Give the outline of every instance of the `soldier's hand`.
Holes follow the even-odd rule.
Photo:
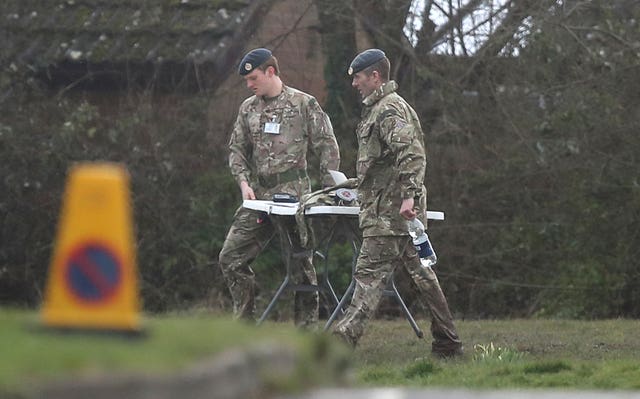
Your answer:
[[[408,198],[402,200],[400,211],[400,215],[404,217],[407,220],[411,220],[415,218],[416,217],[416,213],[414,209],[414,199],[412,198]]]
[[[242,181],[240,185],[242,196],[243,199],[254,200],[256,199],[254,192],[247,182],[246,181]]]

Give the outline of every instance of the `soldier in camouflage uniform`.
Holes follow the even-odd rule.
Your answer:
[[[283,84],[280,78],[277,60],[268,49],[260,48],[248,52],[239,65],[239,72],[254,95],[247,99],[241,104],[229,143],[229,163],[232,174],[240,187],[243,199],[272,199],[273,193],[287,193],[299,197],[311,191],[310,181],[307,173],[307,153],[314,152],[320,160],[320,171],[327,185],[332,181],[327,170],[339,168],[339,150],[330,121],[314,97]],[[236,212],[219,257],[219,263],[232,297],[235,317],[252,320],[255,316],[255,276],[250,264],[273,237],[277,228],[288,229],[292,242],[292,259],[293,282],[299,284],[317,284],[316,272],[312,264],[312,252],[301,247],[298,235],[295,231],[295,221],[278,218],[269,219],[254,211],[241,207]],[[300,292],[295,291],[295,324],[302,327],[314,324],[318,316],[318,292]]]
[[[353,77],[352,84],[360,93],[363,99],[362,119],[357,128],[359,146],[357,163],[358,195],[360,202],[360,227],[363,233],[363,241],[356,267],[355,276],[356,285],[352,300],[345,315],[334,328],[333,333],[354,347],[363,333],[366,324],[373,315],[394,271],[399,267],[405,267],[419,289],[424,295],[431,313],[432,351],[435,355],[446,357],[462,354],[462,345],[455,328],[449,308],[434,271],[430,268],[422,267],[408,232],[407,221],[417,216],[426,224],[426,189],[424,185],[426,162],[422,128],[415,112],[407,102],[396,93],[397,83],[389,80],[390,64],[384,53],[377,49],[371,49],[359,54],[353,61],[348,71]]]

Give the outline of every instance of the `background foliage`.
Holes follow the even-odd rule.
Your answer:
[[[640,47],[639,7],[632,2],[546,2],[547,7],[533,7],[531,2],[506,2],[514,8],[520,5],[528,12],[518,18],[516,32],[497,46],[486,45],[473,54],[436,52],[442,32],[436,28],[430,35],[420,31],[422,40],[414,47],[408,45],[403,24],[408,2],[318,1],[328,95],[325,106],[335,124],[347,175],[353,175],[355,151],[352,132],[358,118],[358,105],[348,81],[340,78],[365,37],[367,45],[384,47],[391,59],[401,94],[413,104],[422,118],[428,152],[427,184],[431,209],[444,210],[448,220],[431,224],[431,237],[440,259],[437,269],[454,314],[466,318],[546,316],[590,318],[639,317],[640,185],[638,178],[640,146],[640,101],[638,92]],[[28,72],[5,65],[1,71],[0,172],[0,302],[36,306],[41,300],[67,170],[73,162],[103,159],[125,163],[131,174],[140,271],[145,308],[152,312],[200,305],[218,309],[229,305],[215,260],[240,197],[226,167],[226,154],[220,134],[213,133],[205,111],[217,94],[204,91],[158,95],[153,89],[129,90],[114,103],[82,91],[45,87]],[[264,302],[280,279],[278,250],[274,245],[255,262]],[[420,301],[406,281],[401,284],[414,310],[420,309]],[[331,257],[331,270],[350,256],[346,245]],[[343,21],[358,19],[360,32]],[[278,317],[286,317],[288,306],[279,306]],[[383,12],[394,13],[394,18],[376,19]],[[346,284],[346,276],[337,275],[338,286]]]

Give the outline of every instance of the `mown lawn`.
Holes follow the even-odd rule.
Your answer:
[[[418,340],[405,320],[384,321],[378,320],[371,324],[354,355],[358,384],[369,386],[435,386],[481,388],[556,388],[581,389],[640,389],[640,322],[635,320],[578,321],[572,320],[494,320],[458,321],[457,325],[465,346],[465,354],[462,358],[451,360],[439,360],[429,356],[430,338],[428,334],[428,323],[419,321],[425,330],[426,339]]]
[[[296,377],[312,383],[320,378],[330,378],[313,368],[315,360],[320,356],[324,362],[345,364],[347,349],[339,345],[334,348],[326,348],[331,341],[320,335],[305,334],[295,329],[292,323],[267,323],[260,327],[234,321],[229,318],[200,312],[177,315],[144,317],[145,334],[139,337],[132,337],[124,335],[80,332],[63,332],[43,328],[38,312],[0,308],[0,398],[5,394],[25,391],[25,387],[37,385],[51,381],[104,375],[111,373],[159,373],[170,376],[173,371],[183,370],[199,361],[205,361],[226,350],[233,349],[248,349],[252,347],[268,345],[291,348],[300,353],[301,363]]]
[[[466,350],[464,357],[451,360],[441,360],[431,357],[428,323],[418,320],[428,338],[418,339],[404,318],[391,321],[377,319],[371,323],[357,349],[349,354],[351,366],[350,383],[355,386],[378,387],[387,386],[479,388],[553,388],[582,389],[640,389],[640,322],[633,320],[580,321],[562,320],[499,320],[458,321],[457,325]],[[147,337],[132,339],[91,334],[67,334],[53,333],[42,329],[36,312],[0,308],[0,394],[18,390],[22,387],[55,379],[114,372],[170,373],[233,347],[246,347],[262,341],[295,346],[307,354],[305,360],[312,363],[325,352],[344,353],[339,345],[321,335],[296,331],[292,323],[267,323],[260,327],[234,322],[226,318],[204,313],[147,317],[145,321]],[[323,364],[307,364],[303,366],[309,375],[319,375],[318,370],[335,367],[325,359]]]

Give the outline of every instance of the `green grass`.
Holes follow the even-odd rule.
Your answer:
[[[640,336],[637,332],[640,322],[633,320],[579,321],[559,320],[458,321],[457,325],[465,346],[465,355],[461,358],[446,360],[435,359],[430,354],[430,337],[419,341],[405,320],[385,321],[377,320],[371,323],[354,355],[358,384],[365,386],[396,386],[488,388],[552,388],[575,389],[640,389]],[[421,322],[423,328],[428,336],[428,326]]]
[[[351,355],[352,385],[371,387],[392,386],[476,388],[488,389],[499,388],[627,389],[640,390],[640,321],[631,320],[580,321],[558,320],[458,321],[457,326],[465,347],[465,356],[443,361],[431,356],[428,323],[419,320],[427,339],[418,339],[404,318],[392,321],[375,320],[370,323],[357,349]],[[344,362],[344,351],[325,335],[305,334],[295,330],[292,323],[267,323],[259,328],[205,313],[200,313],[146,318],[147,337],[135,339],[91,334],[66,334],[47,332],[40,329],[37,312],[0,309],[0,393],[15,390],[21,387],[54,379],[113,372],[171,373],[232,347],[244,347],[260,342],[271,342],[296,346],[307,360],[299,368],[303,374],[296,377],[317,385],[319,375],[324,374],[321,384],[336,382],[335,376]]]
[[[204,313],[145,318],[145,335],[136,339],[125,336],[75,332],[71,333],[47,330],[41,324],[37,312],[0,308],[0,398],[3,392],[19,391],[26,386],[60,378],[70,378],[116,372],[170,373],[175,370],[182,370],[200,360],[204,360],[231,348],[246,348],[253,345],[263,345],[271,343],[299,349],[302,361],[298,371],[306,374],[297,377],[311,380],[319,375],[311,363],[340,361],[344,349],[339,346],[334,350],[322,336],[301,333],[294,328],[292,323],[267,323],[259,327]],[[314,358],[313,362],[305,361]]]

